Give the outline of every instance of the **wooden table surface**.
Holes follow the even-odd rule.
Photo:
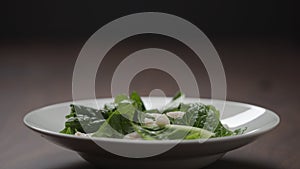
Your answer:
[[[1,107],[0,130],[0,169],[90,169],[95,168],[83,160],[75,153],[61,148],[45,140],[37,134],[26,128],[22,121],[25,114],[34,109],[51,104],[71,100],[72,96],[71,89],[73,67],[84,40],[59,41],[55,40],[13,40],[1,42],[0,47],[0,103]],[[206,168],[211,169],[223,168],[238,169],[300,169],[300,136],[299,132],[300,128],[299,116],[300,104],[300,58],[299,46],[289,40],[283,39],[234,39],[228,40],[224,39],[217,41],[213,41],[222,59],[226,73],[228,89],[228,100],[251,103],[271,109],[278,113],[281,118],[281,123],[276,129],[248,145],[228,153],[222,159]],[[170,85],[171,78],[156,71],[146,71],[145,74],[157,76],[146,76],[166,90],[167,95],[177,90],[176,85]],[[140,75],[133,80],[131,88],[140,91],[146,95],[153,86],[146,77]],[[108,85],[109,81],[97,79],[97,85],[96,92],[98,97],[104,97],[109,95],[107,88],[102,86]],[[209,84],[204,74],[199,73],[201,85],[202,96],[209,96]],[[107,61],[108,65],[114,61],[118,54],[111,54]],[[197,70],[198,65],[191,63],[192,67]],[[103,71],[112,71],[108,69]]]

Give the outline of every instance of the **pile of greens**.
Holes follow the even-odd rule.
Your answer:
[[[70,104],[71,110],[70,114],[66,116],[65,128],[59,132],[73,135],[78,132],[82,133],[89,134],[93,137],[124,138],[133,134],[140,139],[149,140],[163,140],[186,139],[194,139],[220,137],[237,135],[242,134],[244,130],[240,129],[233,131],[226,128],[220,121],[220,113],[216,108],[210,105],[205,105],[201,103],[181,103],[185,95],[180,92],[177,93],[170,102],[161,109],[156,109],[146,110],[143,101],[137,92],[132,92],[130,96],[122,95],[115,97],[114,102],[107,104],[101,109],[96,109],[79,105]],[[180,117],[171,117],[166,115],[171,112],[175,112],[185,113]],[[154,119],[159,115],[165,118],[163,122],[167,122],[166,124],[157,122],[160,117]],[[150,126],[146,121],[151,122]],[[154,125],[155,120],[157,120]]]

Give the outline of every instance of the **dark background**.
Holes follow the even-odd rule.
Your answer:
[[[241,1],[220,1],[214,0],[197,2],[199,1],[142,1],[135,0],[131,1],[100,1],[96,3],[92,1],[85,2],[81,1],[8,1],[1,5],[1,36],[8,38],[21,38],[44,37],[57,38],[82,37],[87,38],[103,25],[113,20],[122,16],[138,12],[153,11],[163,12],[177,15],[186,19],[197,25],[211,38],[246,36],[271,37],[286,37],[295,40],[298,33],[296,26],[298,19],[296,13],[297,8],[296,1],[289,0],[285,1],[264,0],[264,1],[247,0]]]
[[[169,13],[183,18],[197,25],[210,39],[218,52],[223,63],[227,79],[227,99],[256,104],[273,110],[278,113],[281,118],[281,124],[275,130],[251,144],[229,153],[223,159],[207,168],[256,168],[260,169],[271,168],[275,169],[284,168],[300,169],[299,123],[300,78],[299,35],[299,20],[296,2],[291,0],[283,1],[252,1],[248,0],[240,1],[139,1],[132,1],[4,1],[0,3],[0,103],[1,107],[0,130],[0,168],[93,168],[72,152],[66,151],[46,141],[27,129],[22,123],[23,116],[31,110],[50,104],[71,100],[72,73],[77,56],[86,40],[97,30],[107,23],[122,16],[138,12],[153,11]],[[205,70],[202,64],[190,50],[181,43],[170,38],[157,35],[141,35],[126,39],[118,44],[108,53],[98,71],[96,92],[98,97],[105,97],[110,96],[110,75],[121,60],[133,51],[149,47],[160,47],[177,53],[192,69],[200,85],[201,96],[210,97],[210,84]],[[152,89],[159,88],[163,89],[167,95],[171,95],[178,89],[173,78],[167,74],[157,70],[144,70],[133,79],[130,88],[138,91],[143,94],[148,94]]]

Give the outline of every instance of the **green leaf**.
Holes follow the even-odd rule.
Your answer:
[[[157,109],[146,110],[143,101],[137,92],[132,92],[130,96],[122,95],[116,96],[114,102],[112,103],[105,104],[103,109],[99,110],[79,105],[70,105],[71,109],[70,113],[66,117],[65,128],[59,132],[67,134],[74,134],[78,131],[84,133],[95,133],[91,136],[98,137],[121,138],[125,135],[135,131],[147,140],[162,140],[185,139],[193,139],[228,136],[243,134],[246,128],[232,131],[224,127],[220,121],[220,113],[214,106],[201,104],[202,103],[195,103],[185,104],[181,103],[185,95],[180,92],[178,92],[166,106],[161,111]],[[143,120],[147,117],[147,113],[166,113],[172,111],[181,111],[185,113],[182,118],[173,119],[169,117],[171,124],[163,127],[155,126],[143,126]]]
[[[115,98],[114,103],[118,104],[124,101],[129,101],[129,100],[128,96],[121,94],[122,95],[117,95]]]
[[[145,118],[150,118],[152,117],[148,117],[150,116],[146,114],[157,113],[161,114],[161,112],[157,109],[149,109],[151,110],[147,110],[143,112],[142,111],[138,111],[136,112],[136,116],[134,120],[134,122],[140,124],[138,125],[142,125],[144,121]]]
[[[70,104],[71,109],[71,113],[70,114],[66,116],[67,120],[65,123],[65,129],[62,130],[61,133],[70,134],[75,134],[76,132],[77,131],[85,133],[91,133],[97,131],[97,130],[105,121],[102,114],[103,112],[96,109],[91,108],[83,106]]]
[[[130,96],[130,98],[133,102],[134,100],[133,104],[137,109],[141,111],[145,111],[146,109],[143,102],[141,98],[137,92],[133,91]]]
[[[172,101],[174,101],[182,97],[183,96],[184,98],[184,94],[181,92],[179,91],[173,96]]]
[[[180,105],[180,109],[179,111],[185,112],[185,115],[180,119],[176,119],[172,120],[173,125],[174,124],[183,125],[192,126],[200,128],[204,128],[207,116],[207,109],[205,105],[200,103],[196,103],[184,104],[183,103]]]
[[[117,109],[118,112],[123,116],[128,119],[132,120],[134,116],[135,110],[136,110],[135,106],[132,105],[134,104],[128,103],[119,103]]]
[[[118,96],[115,99],[118,104],[117,108],[106,120],[104,124],[100,126],[100,128],[91,136],[96,137],[102,137],[119,138],[123,138],[123,136],[134,131],[133,127],[132,126],[132,122],[135,115],[136,109],[134,105],[132,103],[128,98],[129,97],[124,97],[122,95]]]
[[[173,111],[178,111],[180,108],[180,104],[185,97],[185,95],[183,93],[179,92],[178,92],[167,105],[164,106],[162,112],[165,113]]]
[[[117,108],[118,104],[114,103],[107,103],[109,104],[105,104],[103,109],[99,111],[101,111],[101,113],[106,120]]]
[[[234,132],[231,131],[227,129],[223,126],[221,122],[220,121],[216,129],[215,130],[215,137],[219,137],[230,136],[235,135]]]
[[[119,138],[123,138],[123,135],[127,134],[133,131],[133,129],[131,125],[131,121],[124,117],[120,112],[116,110],[116,111],[112,113],[112,114],[106,121],[92,136],[95,137],[100,137]]]
[[[170,119],[170,120],[172,124],[183,125],[191,126],[201,128],[215,133],[214,137],[219,137],[236,135],[242,133],[240,130],[235,131],[235,132],[225,128],[220,121],[220,114],[218,110],[213,106],[209,105],[205,105],[201,103],[192,103],[188,104],[181,104],[180,107],[180,111],[185,112],[187,113],[180,119]]]
[[[247,127],[243,127],[245,128],[240,128],[233,131],[235,135],[240,135],[244,133],[247,129]]]
[[[161,128],[149,128],[136,125],[133,126],[135,130],[143,139],[148,140],[169,140],[188,139],[192,139],[209,138],[215,134],[211,132],[210,132],[206,130],[194,127],[189,126],[175,125],[166,125],[165,127]]]
[[[144,113],[162,113],[157,109],[152,109],[144,111]]]
[[[61,131],[59,132],[61,133],[68,134],[72,134],[71,135],[76,133],[76,130],[71,128],[72,127],[66,127]]]

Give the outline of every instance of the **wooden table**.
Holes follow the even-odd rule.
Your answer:
[[[81,47],[84,43],[84,39],[64,41],[50,40],[14,40],[1,42],[0,47],[0,103],[1,107],[0,130],[0,169],[7,169],[82,169],[95,168],[83,160],[75,153],[63,149],[45,140],[25,127],[22,122],[24,115],[31,110],[54,103],[71,100],[72,96],[71,89],[73,67]],[[260,138],[256,141],[246,146],[228,153],[225,157],[207,168],[212,169],[218,168],[265,169],[300,169],[300,133],[299,113],[300,107],[300,67],[299,46],[287,39],[224,39],[212,41],[221,56],[226,73],[228,89],[228,100],[252,103],[271,109],[278,113],[281,118],[281,123],[275,130]],[[146,95],[153,88],[153,84],[160,85],[170,95],[178,88],[171,83],[174,79],[158,71],[144,71],[147,76],[138,75],[132,82],[131,89],[135,89]],[[126,46],[122,45],[116,51],[111,53],[106,62],[99,70],[105,74],[113,70],[114,61],[118,61],[121,55],[129,51]],[[195,72],[199,71],[197,79],[202,82],[200,89],[202,96],[209,96],[209,82],[201,68],[201,63],[194,63],[191,58],[189,63]],[[96,92],[98,97],[109,96],[109,78],[104,75],[98,75]],[[164,46],[165,42],[161,41],[160,45]],[[137,42],[135,46],[142,47]],[[185,57],[186,62],[190,60]]]

